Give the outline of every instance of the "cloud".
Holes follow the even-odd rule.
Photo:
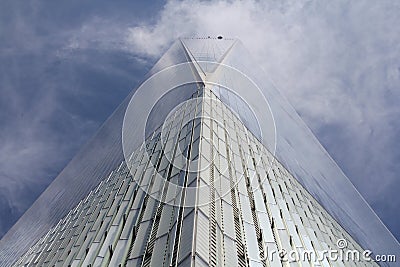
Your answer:
[[[69,49],[73,50],[80,49],[90,49],[94,48],[104,50],[130,50],[127,46],[127,42],[124,41],[124,36],[126,31],[126,27],[116,27],[115,23],[106,19],[98,17],[94,17],[89,19],[82,24],[75,28],[70,29],[69,31],[63,33],[66,37],[67,40],[65,45],[63,48],[67,50]]]
[[[70,134],[78,136],[77,132],[83,135],[97,125],[81,116],[79,122],[75,120],[65,107],[59,103],[59,98],[67,95],[65,89],[57,80],[51,73],[46,73],[47,62],[41,62],[45,57],[30,56],[17,56],[1,55],[2,64],[0,77],[1,85],[1,109],[0,120],[2,127],[0,134],[0,196],[8,200],[8,207],[10,214],[2,213],[2,217],[13,223],[32,203],[40,193],[51,181],[57,174],[71,155],[71,151],[76,150],[83,141],[76,138],[77,143],[69,144],[63,141],[70,138]],[[5,230],[1,227],[0,233]],[[7,211],[5,206],[2,211]]]
[[[399,238],[400,224],[392,221],[391,216],[399,211],[400,201],[396,192],[400,187],[398,176],[400,172],[399,161],[398,136],[400,136],[399,108],[400,92],[398,88],[400,84],[399,62],[400,58],[400,35],[397,27],[400,23],[398,2],[388,1],[331,1],[327,2],[315,1],[169,1],[159,13],[158,20],[128,28],[127,40],[132,44],[133,48],[144,56],[157,58],[177,37],[220,35],[240,38],[269,76],[289,100],[356,186],[369,203],[376,207],[381,207],[377,211]],[[389,197],[398,204],[382,208]]]
[[[79,149],[106,119],[146,72],[147,66],[137,57],[122,48],[117,40],[124,40],[118,35],[117,28],[107,28],[107,23],[95,16],[90,16],[76,25],[69,23],[61,27],[62,21],[54,18],[50,21],[43,20],[47,11],[43,6],[11,4],[4,2],[0,11],[0,36],[0,161],[0,238],[7,231],[47,186],[60,172]],[[80,43],[79,47],[71,47],[74,41]],[[97,31],[94,25],[100,26],[104,31]]]

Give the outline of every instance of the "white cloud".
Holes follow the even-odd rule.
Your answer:
[[[67,40],[61,51],[66,50],[92,49],[103,50],[130,50],[126,46],[127,44],[124,40],[124,34],[126,34],[126,26],[118,25],[106,19],[98,17],[92,17],[83,24],[76,28],[73,28],[68,31],[61,33],[65,38]]]

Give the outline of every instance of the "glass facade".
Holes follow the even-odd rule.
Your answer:
[[[337,249],[339,239],[346,243],[346,249],[361,252],[368,248],[376,254],[397,254],[400,250],[397,242],[364,201],[291,107],[251,61],[250,57],[237,40],[220,38],[179,39],[153,68],[141,86],[131,93],[90,142],[72,161],[28,211],[1,241],[0,263],[5,266],[142,266],[378,266],[374,262],[333,260],[322,252]],[[277,254],[282,251],[312,252],[315,257],[300,259],[284,259]]]

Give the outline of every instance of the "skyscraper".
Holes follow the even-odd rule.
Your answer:
[[[377,263],[361,260],[334,259],[325,255],[324,251],[356,251],[361,255],[366,248],[376,254],[398,254],[399,244],[379,220],[287,102],[266,78],[265,74],[256,65],[238,40],[220,37],[190,38],[177,40],[150,72],[139,87],[131,93],[91,140],[1,241],[1,263],[7,266],[137,266],[376,266]]]

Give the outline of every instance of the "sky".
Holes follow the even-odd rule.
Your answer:
[[[400,240],[400,195],[400,119],[400,29],[400,3],[396,1],[347,1],[343,0],[321,1],[193,1],[120,1],[116,3],[108,1],[5,1],[0,2],[0,238],[9,229],[94,133],[132,89],[138,86],[146,73],[177,37],[221,35],[240,39],[277,87],[288,99],[327,150],[393,234]]]

